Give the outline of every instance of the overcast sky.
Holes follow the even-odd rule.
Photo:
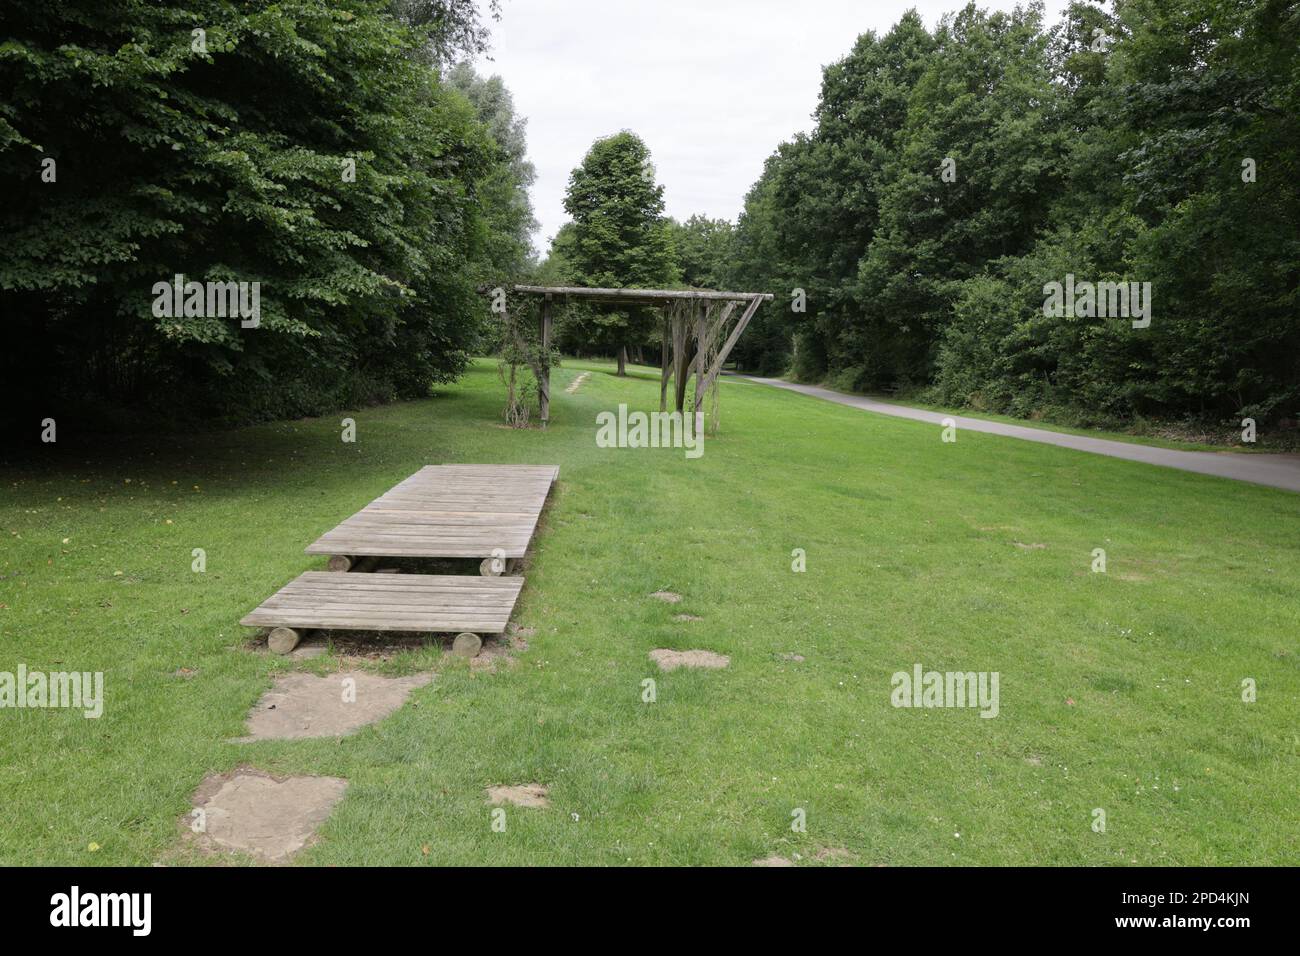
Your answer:
[[[962,7],[959,0],[555,0],[504,0],[501,21],[492,25],[492,50],[476,65],[480,72],[500,74],[514,97],[518,112],[528,120],[528,152],[539,173],[531,194],[540,227],[534,241],[542,254],[565,219],[562,202],[570,171],[579,164],[594,139],[627,128],[647,142],[665,192],[667,214],[683,220],[696,213],[734,221],[765,160],[779,142],[811,127],[823,65],[846,56],[858,35],[869,30],[884,34],[909,7],[916,7],[930,28],[943,13]],[[1047,0],[1048,23],[1058,19],[1066,0]],[[1015,0],[980,0],[984,8],[1011,9]]]

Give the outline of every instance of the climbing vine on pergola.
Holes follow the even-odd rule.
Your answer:
[[[502,315],[511,339],[508,347],[525,356],[537,381],[540,416],[543,427],[549,420],[550,374],[550,348],[554,304],[579,299],[601,303],[646,305],[662,310],[661,411],[667,410],[669,389],[672,385],[674,410],[686,413],[688,396],[693,399],[692,410],[703,413],[705,397],[712,391],[710,429],[716,431],[718,423],[717,381],[726,360],[760,305],[774,297],[770,294],[691,290],[613,289],[518,285],[481,290],[498,298],[506,309],[504,294],[541,299],[538,341],[530,349],[510,317]],[[695,390],[689,392],[692,376]]]

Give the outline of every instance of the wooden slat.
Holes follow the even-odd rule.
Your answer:
[[[318,572],[305,572],[241,620],[243,625],[425,632],[448,632],[471,631],[482,634],[503,634],[523,584],[523,578],[425,575],[376,575]]]
[[[489,557],[498,552],[511,559],[525,555],[551,485],[558,476],[557,466],[440,465],[424,467],[321,536],[306,549],[308,553],[404,557]]]

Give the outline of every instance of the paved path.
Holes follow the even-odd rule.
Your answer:
[[[940,425],[945,418],[953,418],[959,429],[989,433],[1151,464],[1275,487],[1300,493],[1300,455],[1224,453],[1176,450],[1063,433],[978,419],[955,416],[886,403],[819,387],[795,384],[776,379],[743,376],[753,381],[872,412]]]

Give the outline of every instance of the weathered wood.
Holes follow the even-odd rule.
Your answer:
[[[268,646],[271,651],[280,655],[286,655],[296,648],[301,639],[301,634],[292,628],[280,626],[272,629],[268,635]]]
[[[704,290],[623,289],[520,285],[514,285],[508,290],[521,294],[545,295],[629,302],[660,303],[668,300],[745,301],[758,297],[769,301],[775,297],[769,293],[757,293]],[[491,291],[486,287],[481,287],[483,292]]]
[[[289,630],[312,629],[349,629],[419,632],[503,634],[523,584],[523,578],[502,576],[492,578],[428,575],[360,575],[325,572],[305,572],[243,618],[241,624]],[[289,634],[275,640],[287,644]]]
[[[670,360],[671,319],[669,313],[669,308],[665,306],[661,327],[661,375],[660,408],[661,412],[666,410],[668,384],[671,377],[672,371]]]
[[[353,562],[364,556],[411,557],[484,558],[500,551],[507,558],[521,558],[525,553],[558,470],[555,466],[518,466],[442,465],[423,468],[320,537],[306,549],[309,554],[349,555]]]
[[[695,380],[694,412],[702,412],[702,399],[703,391],[701,387],[705,372],[705,363],[708,357],[708,348],[709,306],[698,310],[695,318],[694,331],[696,353],[692,370]]]
[[[552,327],[552,297],[548,294],[543,300],[540,324],[540,345],[539,368],[536,369],[538,386],[540,415],[541,424],[544,429],[549,421],[550,385],[550,342]]]
[[[728,321],[732,310],[741,303],[749,303],[744,316],[714,362],[720,369],[760,302],[774,300],[774,294],[709,290],[622,289],[524,285],[509,286],[509,291],[518,295],[535,295],[543,297],[543,346],[538,360],[534,360],[517,327],[513,326],[516,345],[527,358],[538,380],[543,428],[549,420],[549,333],[550,315],[555,297],[576,298],[597,302],[671,307],[681,305],[726,303],[727,307],[709,329],[692,323],[685,326],[684,339],[678,336],[679,326],[688,320],[678,312],[674,313],[670,323],[666,321],[661,370],[661,411],[666,410],[668,382],[675,377],[675,409],[684,413],[687,383],[683,380],[693,364],[699,366],[696,376],[696,407],[718,376],[704,367],[705,360],[713,360],[710,348]],[[619,345],[617,375],[624,375],[627,356],[626,345]],[[671,323],[673,333],[671,372],[668,362],[667,328]],[[495,293],[499,287],[479,286],[480,293]],[[693,340],[695,347],[687,354],[688,347]],[[638,345],[636,360],[642,361]]]
[[[476,657],[480,652],[482,645],[482,641],[478,634],[470,632],[464,632],[457,635],[453,641],[452,650],[455,655],[467,658]]]
[[[673,340],[675,388],[675,411],[684,412],[686,390],[690,374],[689,369],[694,356],[689,352],[690,337],[688,324],[689,318],[683,311],[673,316]]]
[[[702,391],[707,390],[717,378],[728,356],[755,313],[762,300],[756,298],[750,304],[736,325],[725,343],[718,353],[712,365],[705,374]]]

